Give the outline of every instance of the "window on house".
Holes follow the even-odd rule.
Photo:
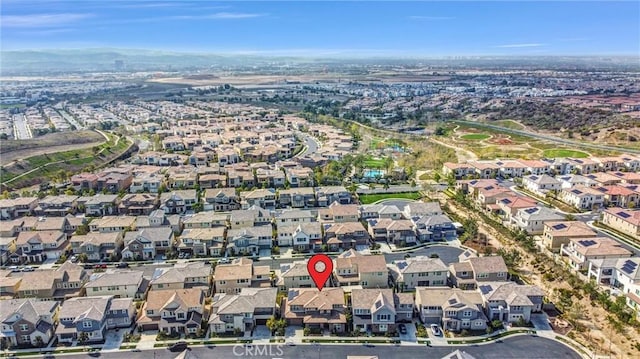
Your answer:
[[[22,335],[21,338],[22,342],[28,342],[30,341],[30,337],[27,335]]]
[[[185,319],[185,313],[179,312],[181,313],[177,313],[177,319]]]
[[[26,324],[21,324],[20,326],[20,330],[23,331],[27,331],[29,328],[30,327]]]
[[[90,321],[83,321],[83,328],[91,328],[92,326],[92,322]]]
[[[376,316],[376,317],[378,321],[389,321],[391,316],[388,314],[380,314]]]

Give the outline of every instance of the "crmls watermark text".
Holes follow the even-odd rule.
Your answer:
[[[237,357],[282,357],[284,352],[281,345],[263,344],[265,345],[235,345],[233,348],[233,354]]]

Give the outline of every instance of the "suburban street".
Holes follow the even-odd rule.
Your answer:
[[[300,132],[300,134],[303,138],[304,140],[304,144],[305,148],[296,156],[310,155],[313,154],[318,150],[320,146],[316,139],[306,133]]]
[[[23,114],[13,114],[14,130],[14,135],[16,139],[28,139],[32,138],[32,135],[25,118]]]
[[[507,338],[495,343],[479,345],[438,347],[377,345],[367,347],[363,345],[307,345],[287,346],[283,344],[253,344],[246,347],[240,344],[231,346],[200,346],[191,348],[191,354],[198,358],[275,358],[308,359],[326,358],[343,359],[350,355],[375,355],[382,359],[392,358],[399,359],[430,358],[440,358],[458,349],[467,353],[478,359],[487,358],[513,359],[526,358],[547,358],[551,359],[572,358],[581,358],[578,354],[563,344],[546,338],[531,336],[516,336]],[[178,354],[165,349],[156,349],[147,351],[134,352],[127,350],[112,352],[101,352],[99,357],[107,359],[125,359],[147,358],[164,359],[175,358]],[[67,354],[63,358],[85,358],[87,354]]]

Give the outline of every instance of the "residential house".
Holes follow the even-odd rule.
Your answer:
[[[269,266],[254,266],[252,260],[247,258],[239,258],[234,260],[229,264],[218,264],[215,268],[214,277],[215,293],[237,294],[244,288],[255,287],[253,288],[267,287],[271,287],[271,271]]]
[[[38,201],[38,206],[33,210],[35,214],[39,216],[62,217],[76,212],[78,196],[72,195],[50,195]]]
[[[322,222],[333,222],[337,223],[352,222],[357,222],[360,218],[360,211],[358,205],[352,204],[339,204],[338,202],[334,202],[327,208],[322,208],[318,210],[318,219]]]
[[[330,251],[335,251],[339,249],[348,249],[353,248],[357,245],[368,245],[370,238],[368,232],[360,222],[346,222],[342,223],[324,224],[325,241]]]
[[[97,185],[96,186],[96,192],[101,192],[105,191],[111,193],[118,193],[122,191],[126,191],[131,185],[133,181],[133,176],[128,169],[122,168],[117,168],[113,169],[109,169],[102,172],[98,173]]]
[[[204,203],[204,210],[209,211],[226,212],[234,210],[238,210],[241,208],[240,204],[240,200],[236,193],[236,188],[210,188],[205,190],[205,193],[203,197]]]
[[[579,185],[569,189],[564,189],[559,193],[558,197],[561,201],[581,210],[590,210],[602,207],[604,204],[604,194],[592,188]]]
[[[477,257],[472,256],[464,258],[458,262],[450,264],[449,268],[450,274],[449,279],[452,286],[466,290],[474,289],[478,287],[480,282],[490,282],[507,281],[508,277],[508,269],[502,256],[491,256]]]
[[[269,169],[263,168],[257,168],[256,173],[257,185],[264,188],[280,188],[285,186],[286,180],[285,173],[280,170]]]
[[[233,294],[219,293],[214,295],[211,307],[211,315],[208,322],[209,328],[212,333],[239,332],[251,331],[258,325],[265,325],[268,319],[276,315],[276,304],[277,288],[242,288],[239,294]]]
[[[74,188],[74,190],[83,192],[86,191],[95,190],[97,187],[98,175],[91,173],[81,173],[72,175],[70,179],[71,183]]]
[[[350,204],[352,200],[351,195],[344,186],[326,186],[315,188],[315,192],[316,202],[318,207],[325,207],[332,203],[337,202],[340,204]]]
[[[441,325],[444,330],[449,331],[458,332],[464,329],[469,330],[485,330],[487,327],[487,318],[483,310],[483,299],[480,293],[476,291],[463,290],[458,288],[438,287],[428,288],[418,288],[416,291],[415,305],[419,316],[422,322],[426,324],[436,324]]]
[[[461,179],[467,177],[467,175],[471,175],[476,172],[472,165],[459,163],[445,162],[442,168],[442,172],[445,177],[452,176],[456,179]]]
[[[116,232],[123,232],[126,230],[130,230],[135,229],[136,225],[136,217],[130,216],[103,216],[105,217],[93,219],[89,224],[90,231],[95,232],[105,233]]]
[[[88,279],[86,271],[80,266],[67,261],[57,268],[52,270],[40,270],[23,273],[21,283],[17,295],[20,298],[34,298],[50,300],[63,300],[81,295],[84,291],[83,287]]]
[[[627,208],[634,208],[640,206],[640,193],[635,191],[630,188],[625,187],[620,185],[614,185],[608,186],[594,187],[594,189],[604,194],[604,205],[609,206]]]
[[[596,259],[619,258],[624,258],[631,257],[633,253],[625,248],[617,241],[607,237],[591,237],[586,239],[574,238],[570,238],[569,243],[561,246],[560,254],[568,257],[569,266],[575,271],[586,270],[590,261]]]
[[[0,220],[7,220],[14,219],[32,214],[38,205],[38,197],[20,197],[13,199],[0,199]]]
[[[640,258],[634,257],[629,258],[619,258],[595,259],[589,262],[589,267],[587,273],[589,279],[593,279],[600,284],[610,286],[619,290],[626,298],[627,305],[635,311],[636,315],[640,314]]]
[[[363,288],[387,288],[389,284],[389,273],[384,256],[380,255],[363,255],[352,249],[339,254],[334,260],[333,273],[337,286],[347,287],[351,286]]]
[[[597,235],[595,231],[588,227],[585,223],[578,221],[549,221],[544,223],[544,226],[542,240],[544,246],[548,249],[554,251],[559,251],[562,245],[567,245],[571,238],[578,238],[583,239],[596,237]]]
[[[346,306],[343,288],[325,288],[321,291],[315,288],[293,288],[288,291],[287,296],[283,301],[282,308],[283,317],[289,325],[295,325],[307,327],[313,332],[321,333],[326,330],[332,333],[342,333],[346,331],[347,322],[345,314]]]
[[[399,210],[397,206],[393,205],[372,204],[360,206],[360,218],[364,220],[369,219],[386,219],[399,220],[403,219],[403,212]]]
[[[123,245],[123,232],[112,232],[106,233],[94,232],[90,232],[85,235],[75,235],[70,239],[71,249],[75,255],[85,254],[88,261],[114,261],[120,258]]]
[[[277,227],[284,226],[289,226],[296,225],[302,223],[309,223],[315,221],[316,216],[312,214],[310,210],[290,209],[292,210],[284,210],[275,214],[275,222]]]
[[[531,175],[522,177],[522,186],[527,190],[539,196],[543,197],[547,195],[547,193],[560,191],[562,188],[562,183],[556,179],[548,175]]]
[[[515,214],[518,209],[532,207],[537,205],[537,201],[534,200],[528,197],[517,196],[506,196],[502,198],[498,199],[496,203],[498,207],[498,214],[507,222],[511,221],[511,217]]]
[[[267,189],[256,189],[252,191],[242,192],[240,194],[241,202],[241,206],[243,209],[247,209],[251,207],[256,206],[267,209],[274,209],[276,205],[276,191],[272,188]]]
[[[396,287],[401,291],[412,290],[417,287],[438,286],[447,286],[448,268],[440,258],[431,258],[423,256],[418,256],[414,257],[409,257],[403,260],[396,260],[391,267],[391,273]]]
[[[181,289],[186,288],[203,287],[207,293],[211,284],[212,268],[209,264],[202,262],[192,262],[190,263],[177,263],[171,267],[160,267],[155,269],[150,281],[150,290]]]
[[[550,221],[559,221],[565,218],[553,210],[546,207],[541,207],[533,206],[526,208],[521,208],[516,211],[515,216],[511,216],[511,225],[522,230],[531,235],[542,234],[544,229],[544,223]]]
[[[193,211],[195,206],[198,201],[198,196],[195,190],[173,190],[170,192],[165,192],[160,195],[160,209],[169,214],[183,214],[188,211]]]
[[[178,248],[179,252],[189,253],[196,256],[221,256],[224,252],[226,227],[214,227],[212,228],[203,228],[185,229],[180,237]]]
[[[273,228],[269,225],[263,225],[261,226],[239,228],[233,228],[228,230],[227,235],[227,253],[232,256],[239,254],[253,254],[257,255],[261,249],[269,249],[272,247],[273,237]]]
[[[41,301],[33,299],[9,299],[0,301],[0,322],[1,328],[0,332],[2,336],[3,343],[12,348],[29,346],[38,347],[46,346],[52,339],[54,332],[54,328],[58,319],[59,303],[56,301]]]
[[[98,194],[97,195],[85,197],[80,197],[77,201],[78,207],[81,211],[84,207],[84,212],[86,216],[99,217],[113,215],[117,214],[120,201],[117,194]]]
[[[411,321],[413,312],[413,296],[408,293],[393,293],[393,289],[353,289],[351,296],[351,302],[354,330],[362,332],[381,333],[391,333],[396,332],[396,322],[405,321]],[[410,306],[404,309],[403,317],[399,312],[401,304]],[[403,298],[405,303],[401,301]]]
[[[140,173],[135,176],[129,189],[129,193],[158,193],[163,184],[165,180],[165,176],[157,173]]]
[[[278,192],[278,198],[277,200],[279,208],[308,208],[315,207],[316,202],[314,189],[311,187],[299,187],[301,188],[281,189]]]
[[[277,235],[276,242],[279,247],[293,247],[293,250],[303,252],[312,249],[317,249],[321,247],[322,243],[322,230],[319,222],[304,222],[299,224],[279,225],[277,229]]]
[[[141,310],[141,315],[137,321],[138,327],[144,330],[158,330],[167,334],[196,334],[200,330],[202,320],[206,320],[205,313],[205,291],[201,288],[187,288],[183,289],[152,290],[148,293],[146,301]]]
[[[98,297],[86,297],[72,298],[64,302],[59,313],[59,323],[55,331],[59,343],[71,343],[76,340],[80,339],[82,335],[86,335],[87,342],[92,343],[105,341],[108,329],[129,327],[134,323],[136,314],[135,305],[132,298],[115,298],[111,296],[102,296]]]
[[[141,194],[128,194],[123,197],[119,206],[118,205],[118,210],[120,214],[136,216],[139,215],[149,215],[152,211],[156,209],[158,205],[158,199],[157,194],[143,193]]]
[[[640,210],[630,210],[617,207],[613,207],[607,209],[602,212],[602,224],[615,230],[629,235],[636,239],[640,239]]]
[[[416,244],[416,233],[414,230],[414,223],[410,220],[398,220],[387,218],[382,218],[380,219],[370,219],[368,222],[368,230],[373,241],[384,241],[400,247],[411,246]]]
[[[226,185],[226,175],[219,173],[208,173],[199,175],[198,179],[198,183],[200,188],[207,189],[214,189],[219,188]]]
[[[117,298],[133,298],[136,300],[141,300],[145,298],[149,286],[149,282],[143,275],[143,270],[115,269],[107,269],[106,271],[93,273],[84,286],[86,296],[107,296],[111,295]]]
[[[65,251],[69,244],[66,233],[59,231],[32,231],[28,232],[20,232],[17,237],[15,244],[17,250],[9,255],[9,260],[13,263],[40,263],[48,259],[58,259]]]
[[[315,286],[315,285],[307,269],[308,260],[304,260],[300,261],[295,261],[291,263],[280,263],[280,275],[277,282],[277,286],[281,291],[285,291],[291,288],[310,288]],[[326,285],[331,285],[330,280],[327,280]]]
[[[529,323],[531,319],[531,314],[538,312],[542,312],[544,293],[540,288],[534,285],[520,285],[514,282],[485,282],[480,285],[478,289],[482,297],[486,315],[489,321],[497,320],[510,323]]]
[[[193,215],[185,217],[184,222],[184,228],[187,229],[209,228],[222,227],[226,227],[230,215],[225,214],[210,212],[200,212]]]
[[[157,254],[163,254],[171,250],[174,245],[174,233],[172,229],[168,227],[153,227],[134,231],[126,232],[124,239],[124,248],[122,251],[122,258],[129,260],[145,260],[154,259]]]
[[[181,215],[173,214],[175,215],[166,215],[164,210],[156,209],[147,216],[137,216],[136,220],[135,227],[138,230],[149,228],[164,227],[169,227],[177,234],[181,233],[184,224]]]
[[[230,228],[234,229],[266,225],[271,223],[271,216],[269,212],[259,207],[255,206],[247,209],[232,211],[229,217]]]
[[[417,239],[421,242],[434,241],[441,241],[449,239],[455,239],[457,234],[457,230],[453,222],[449,217],[443,214],[438,215],[429,215],[421,217],[413,217],[412,220],[415,230]]]

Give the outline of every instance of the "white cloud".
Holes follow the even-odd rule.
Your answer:
[[[70,13],[62,13],[58,14],[40,14],[18,15],[9,15],[1,16],[0,19],[3,27],[22,28],[35,28],[56,27],[79,21],[93,16],[92,14]]]
[[[450,20],[455,19],[455,17],[443,16],[427,16],[415,15],[413,16],[409,16],[409,19],[416,20],[436,21],[441,20]]]
[[[495,46],[493,47],[500,48],[521,48],[540,47],[545,46],[545,44],[541,43],[522,43],[518,44],[507,44]]]

